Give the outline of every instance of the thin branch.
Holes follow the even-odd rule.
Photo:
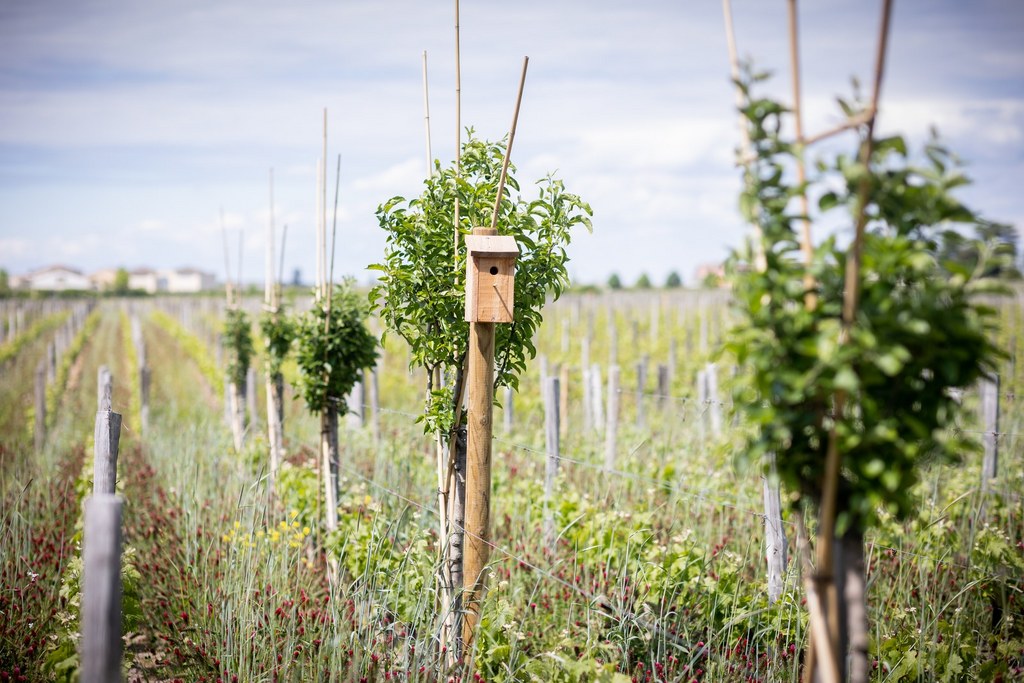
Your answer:
[[[523,66],[511,125],[509,134],[509,138],[504,157],[494,206],[491,219],[491,228],[496,229],[499,210],[507,177],[507,173],[515,136],[528,66],[529,58],[524,56]]]
[[[803,141],[803,145],[806,147],[854,128],[860,127],[873,119],[876,113],[873,107],[869,108],[848,119],[835,127],[806,138]]]

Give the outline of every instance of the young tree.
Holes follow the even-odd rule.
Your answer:
[[[950,193],[965,181],[949,152],[933,142],[926,149],[926,165],[915,165],[902,137],[871,140],[868,166],[843,153],[820,163],[821,174],[809,180],[812,195],[817,190],[820,214],[848,212],[847,222],[872,226],[850,245],[841,246],[834,236],[813,247],[809,267],[800,252],[799,217],[789,205],[805,189],[786,172],[796,164],[797,145],[779,134],[787,111],[780,103],[751,94],[754,79],[741,84],[753,153],[740,202],[745,217],[759,228],[757,236],[731,260],[731,276],[740,320],[727,345],[752,373],[752,387],[738,389],[736,398],[754,427],[742,452],[754,463],[774,452],[779,476],[801,508],[818,511],[823,525],[830,524],[823,507],[831,448],[841,461],[834,519],[836,556],[833,574],[846,600],[839,638],[841,662],[849,645],[851,670],[867,674],[867,649],[863,540],[865,531],[878,522],[881,510],[905,519],[917,508],[912,489],[924,464],[957,461],[968,443],[953,427],[960,408],[950,389],[969,386],[995,367],[999,353],[990,340],[993,311],[975,303],[974,295],[985,289],[977,278],[985,270],[935,258],[937,242],[949,222],[975,227],[982,221]],[[843,307],[849,276],[855,277],[859,299],[852,317]],[[868,145],[868,129],[860,126],[859,150]],[[826,587],[832,578],[820,576],[818,586]]]
[[[253,351],[250,321],[245,311],[236,305],[228,308],[224,326],[225,346],[228,356],[229,399],[232,431],[236,451],[242,451],[245,428],[245,402],[247,375]]]
[[[607,283],[608,289],[613,290],[622,290],[622,283],[620,277],[616,273],[612,273],[609,277]]]
[[[668,276],[666,281],[665,288],[668,289],[674,289],[682,287],[682,280],[680,276],[677,271],[672,271]]]
[[[111,290],[114,294],[121,295],[127,294],[130,290],[130,276],[128,271],[124,267],[120,267],[116,270]]]
[[[305,314],[300,317],[295,329],[296,343],[296,358],[300,372],[300,390],[309,410],[321,418],[321,465],[324,478],[326,507],[325,514],[327,529],[332,532],[337,527],[337,503],[339,492],[339,470],[338,417],[349,411],[345,398],[358,380],[363,369],[373,365],[377,356],[377,341],[364,324],[369,311],[366,301],[355,289],[353,280],[349,278],[334,286],[328,296],[319,298]]]
[[[425,370],[426,398],[421,422],[436,441],[441,538],[446,540],[437,577],[446,632],[458,632],[453,617],[459,609],[457,594],[461,592],[461,524],[454,487],[456,464],[456,436],[465,426],[461,410],[470,324],[464,320],[465,258],[464,237],[476,226],[490,226],[506,145],[475,139],[471,129],[461,154],[461,172],[458,176],[453,165],[442,168],[439,163],[418,199],[393,198],[382,204],[376,213],[387,242],[383,263],[370,266],[380,273],[379,283],[370,294],[389,332],[401,336],[411,347],[411,365]],[[538,196],[530,201],[518,194],[520,187],[510,165],[506,190],[498,205],[498,232],[515,237],[521,251],[516,264],[514,322],[497,326],[495,345],[495,386],[518,387],[518,376],[536,353],[532,340],[541,319],[541,310],[549,294],[556,299],[569,284],[566,249],[574,226],[590,227],[591,208],[577,196],[566,192],[562,181],[549,176],[538,182]],[[453,226],[456,196],[460,206],[460,225]]]
[[[650,289],[653,286],[649,277],[646,273],[642,273],[639,277],[635,285],[635,289],[642,290]]]

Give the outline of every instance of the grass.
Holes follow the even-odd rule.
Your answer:
[[[666,302],[654,337],[649,302],[625,301],[617,312],[598,300],[572,299],[552,307],[537,343],[551,365],[579,363],[581,329],[594,314],[591,362],[605,363],[610,353],[609,325],[615,320],[622,377],[619,453],[614,473],[603,472],[604,436],[583,431],[578,367],[570,371],[568,427],[554,500],[555,538],[545,538],[543,425],[538,373],[532,368],[515,400],[516,425],[495,440],[489,589],[474,653],[477,677],[489,681],[793,681],[799,676],[807,623],[796,562],[791,562],[783,597],[769,606],[765,592],[759,476],[733,469],[735,427],[713,436],[691,380],[709,359],[701,350],[701,329],[723,329],[718,310],[681,295]],[[253,430],[244,453],[235,455],[211,376],[222,376],[208,348],[183,325],[156,313],[140,315],[152,376],[150,432],[123,434],[120,470],[125,504],[125,540],[135,551],[142,619],[129,637],[130,680],[238,681],[434,681],[448,673],[437,647],[435,568],[438,546],[432,450],[414,417],[422,391],[401,347],[388,346],[381,369],[382,439],[342,423],[342,497],[338,532],[327,537],[318,521],[317,422],[292,401],[286,414],[287,463],[282,469],[276,505],[266,499],[265,437]],[[1015,444],[1022,416],[1016,402],[1004,402],[1002,474],[993,496],[979,495],[980,454],[970,454],[963,468],[930,468],[922,478],[920,515],[904,524],[891,520],[867,538],[873,680],[1011,680],[1024,664],[1024,620],[1020,600],[1024,563],[1024,467]],[[62,392],[62,410],[42,460],[18,470],[4,457],[1,552],[6,597],[25,582],[23,566],[11,558],[30,557],[33,537],[71,539],[77,512],[61,516],[61,492],[85,466],[95,397],[95,366],[105,361],[119,378],[128,376],[133,362],[125,318],[107,308],[82,351],[77,383]],[[636,393],[636,363],[649,354],[651,368],[665,362],[672,346],[678,352],[670,399],[659,408],[657,398]],[[0,636],[0,672],[40,671],[38,653],[28,654],[9,629]],[[65,558],[21,611],[38,617],[61,604],[58,591]],[[137,405],[133,383],[115,381],[115,406]],[[1009,340],[1021,326],[1018,310],[1005,309],[1003,334]],[[1007,364],[1003,392],[1016,392],[1018,369]],[[645,401],[645,426],[636,426],[637,400]]]

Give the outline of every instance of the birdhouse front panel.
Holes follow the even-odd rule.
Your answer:
[[[468,255],[467,264],[465,319],[472,322],[512,323],[514,306],[514,285],[515,267],[518,248],[513,238],[506,236],[471,236],[466,237]]]

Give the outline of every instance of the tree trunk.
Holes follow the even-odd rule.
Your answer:
[[[338,472],[339,464],[338,429],[338,413],[336,407],[328,405],[321,414],[321,431],[320,435],[323,479],[325,490],[325,518],[328,531],[334,531],[337,527],[337,506],[339,486]]]
[[[272,500],[274,488],[276,484],[276,476],[283,457],[283,377],[280,372],[272,375],[268,374],[266,385],[267,407],[267,422],[270,456],[268,493]]]
[[[235,451],[240,452],[244,445],[245,419],[245,385],[232,382],[229,385],[229,397],[231,426]]]
[[[869,632],[866,603],[866,583],[863,533],[850,529],[844,536],[836,540],[836,552],[835,571],[838,593],[842,598],[840,602],[840,654],[845,656],[845,661],[841,660],[841,668],[848,683],[868,683],[870,671],[868,662]]]
[[[462,588],[464,582],[463,559],[466,487],[465,483],[467,432],[465,427],[459,427],[455,442],[454,473],[454,490],[451,496],[451,512],[447,550],[448,554],[447,560],[449,569],[451,598],[449,602],[450,608],[447,618],[450,627],[448,633],[455,635],[455,642],[447,643],[451,649],[449,663],[457,662],[461,657],[461,642],[457,639],[461,632]]]

